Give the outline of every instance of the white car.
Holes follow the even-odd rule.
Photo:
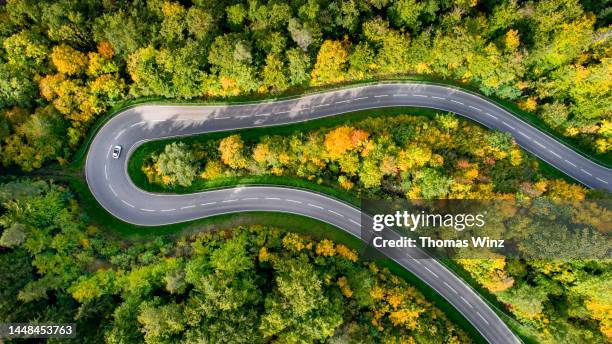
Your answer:
[[[112,155],[113,159],[118,159],[121,153],[122,147],[119,145],[113,147]]]

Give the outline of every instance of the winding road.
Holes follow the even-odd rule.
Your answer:
[[[366,109],[404,106],[432,108],[456,113],[476,121],[489,128],[510,132],[520,146],[589,187],[612,191],[612,171],[589,160],[493,103],[477,95],[451,87],[418,83],[380,83],[283,100],[240,105],[199,106],[191,105],[142,105],[127,109],[110,119],[99,131],[91,143],[87,157],[85,171],[88,185],[95,198],[111,214],[128,223],[144,226],[153,226],[182,222],[220,214],[250,211],[269,211],[291,213],[311,217],[334,225],[359,238],[361,229],[361,213],[359,209],[327,196],[313,192],[282,187],[247,186],[183,195],[149,193],[135,186],[127,173],[127,162],[132,152],[146,141],[170,137],[294,123]],[[430,258],[418,249],[392,250],[389,257],[414,274],[452,304],[491,343],[518,343],[518,339],[488,305],[467,284],[436,260]],[[119,159],[112,159],[111,152],[114,145],[121,145],[124,151]]]

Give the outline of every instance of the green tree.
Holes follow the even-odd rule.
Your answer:
[[[3,231],[0,237],[0,246],[2,246],[10,248],[15,247],[21,245],[25,241],[26,235],[26,229],[25,225],[18,223],[14,223],[8,228]]]
[[[194,179],[197,171],[197,168],[193,154],[184,143],[171,143],[166,145],[163,152],[158,156],[155,162],[156,168],[162,176],[164,184],[169,185],[173,185],[177,184],[183,186],[189,186]]]
[[[420,24],[418,17],[419,17],[420,13],[424,8],[424,4],[415,0],[396,0],[393,4],[389,9],[389,15],[393,22],[397,27],[407,27],[414,31],[415,31],[419,28]]]
[[[155,306],[155,301],[151,302],[145,302],[141,304],[138,320],[143,326],[144,337],[146,343],[166,343],[171,340],[174,335],[177,335],[183,331],[185,327],[185,319],[182,314],[182,306],[172,303],[170,303],[159,306]]]
[[[216,21],[211,12],[197,7],[191,7],[187,10],[186,19],[186,26],[189,33],[199,40],[202,40],[210,36],[215,30],[215,23]]]
[[[183,39],[183,34],[186,28],[186,17],[187,11],[179,2],[164,2],[161,7],[163,18],[161,25],[160,33],[168,43],[173,43],[179,40]]]
[[[33,81],[31,76],[23,70],[13,67],[8,64],[0,63],[0,108],[12,106],[16,105],[26,107],[32,105],[38,91],[36,83]]]
[[[349,63],[349,74],[354,75],[358,78],[363,78],[369,76],[376,68],[376,61],[375,52],[373,48],[367,43],[359,43],[358,45],[354,46],[348,57]]]
[[[511,135],[507,132],[498,131],[494,131],[487,135],[487,141],[491,146],[504,152],[509,152],[513,144],[513,140]]]
[[[273,54],[269,54],[266,59],[266,64],[262,71],[262,82],[263,86],[267,87],[273,93],[282,92],[288,88],[288,82],[285,76],[284,67],[284,63],[277,56]]]
[[[437,170],[432,168],[426,168],[418,173],[417,180],[417,185],[419,185],[422,194],[425,199],[443,198],[448,194],[450,186],[453,184],[453,179],[446,176]]]
[[[541,113],[542,120],[548,125],[553,128],[558,128],[565,124],[567,120],[569,115],[569,111],[565,105],[561,103],[556,102],[552,104],[545,104],[542,106]]]
[[[247,11],[244,6],[245,5],[240,4],[236,4],[226,8],[227,17],[228,23],[237,29],[243,24],[243,22],[247,16]]]
[[[29,171],[41,167],[45,161],[54,158],[60,157],[63,153],[65,129],[64,121],[53,107],[49,106],[37,109],[27,121],[20,125],[15,129],[15,133],[6,139],[3,149],[2,160],[5,166],[13,164],[20,166],[24,171]]]
[[[288,68],[288,77],[291,85],[295,86],[302,85],[310,80],[309,71],[311,65],[309,55],[298,49],[294,48],[289,50],[288,50],[286,54],[288,63],[287,70]]]

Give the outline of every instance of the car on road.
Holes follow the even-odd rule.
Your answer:
[[[121,153],[122,147],[119,145],[115,145],[113,149],[112,154],[113,159],[118,159]]]

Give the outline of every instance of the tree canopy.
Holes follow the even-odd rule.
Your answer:
[[[164,343],[173,342],[266,343],[280,340],[293,343],[326,341],[337,342],[378,340],[426,343],[447,341],[469,343],[471,338],[410,284],[376,264],[359,260],[357,252],[343,244],[310,238],[284,229],[261,226],[236,227],[229,230],[203,231],[174,237],[154,235],[133,240],[123,239],[87,222],[69,190],[63,186],[42,181],[19,180],[0,185],[0,196],[18,187],[24,192],[3,197],[0,221],[0,322],[60,322],[77,324],[79,343]]]
[[[354,0],[350,1],[308,0],[286,3],[275,1],[121,1],[44,1],[11,0],[0,6],[0,141],[4,165],[17,165],[26,170],[37,168],[46,161],[69,158],[96,119],[119,101],[149,96],[176,99],[211,99],[275,94],[333,83],[416,74],[438,79],[445,78],[471,84],[485,94],[512,101],[554,131],[594,154],[607,154],[612,147],[610,74],[609,23],[605,2],[587,1],[484,1]],[[19,130],[22,123],[11,120],[11,113],[18,111],[33,116],[49,106],[54,107],[64,120],[48,139],[70,138],[65,149],[38,150],[38,138],[25,140]],[[30,150],[39,151],[35,156],[18,152]]]

